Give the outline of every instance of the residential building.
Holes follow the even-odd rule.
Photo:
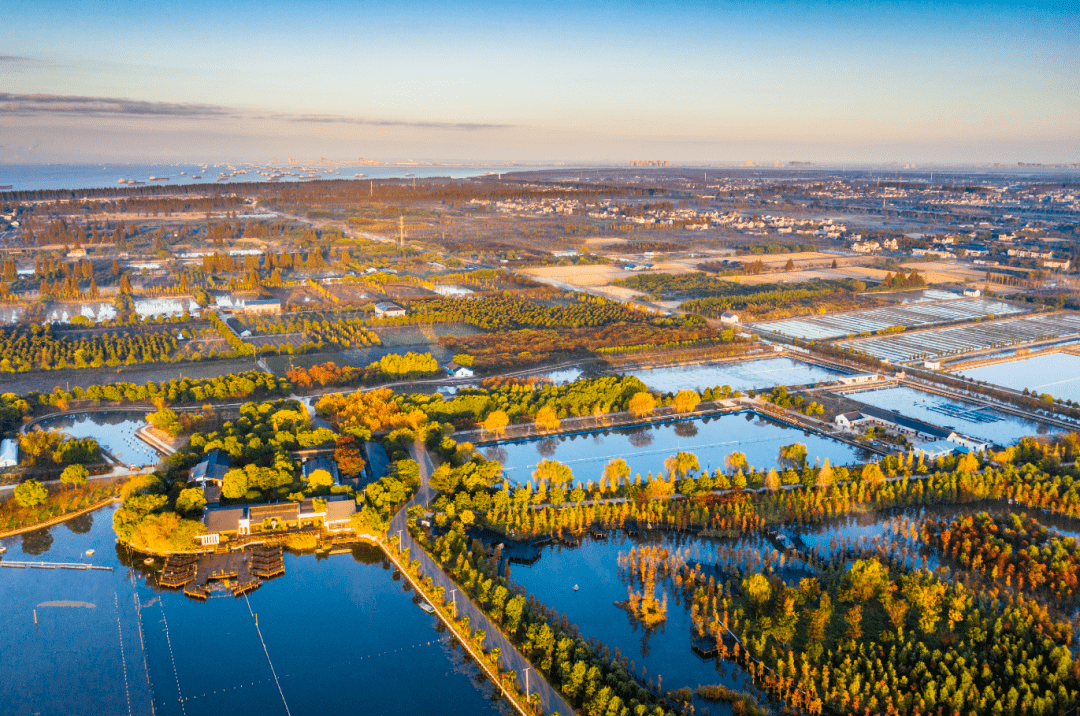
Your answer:
[[[393,303],[387,302],[380,302],[375,304],[374,310],[376,317],[381,318],[404,317],[406,314],[405,309]]]
[[[474,371],[468,367],[460,365],[455,361],[451,361],[446,367],[447,373],[454,378],[470,378],[474,376]]]
[[[739,323],[739,319],[738,315],[730,312],[723,312],[720,318],[720,321],[725,324],[735,325]]]

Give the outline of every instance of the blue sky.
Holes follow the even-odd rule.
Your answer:
[[[744,3],[492,3],[82,2],[6,0],[0,36],[0,162],[45,160],[258,159],[279,155],[467,160],[622,161],[639,158],[710,162],[771,159],[852,162],[1076,161],[1080,142],[1080,12],[1076,3],[774,2]]]

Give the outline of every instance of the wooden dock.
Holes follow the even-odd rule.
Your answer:
[[[0,560],[0,567],[24,569],[26,568],[47,569],[99,570],[102,571],[113,571],[114,567],[102,566],[97,566],[84,563],[63,563],[41,562],[26,562],[18,561]]]
[[[193,555],[172,555],[167,558],[158,580],[160,586],[175,588],[181,587],[195,580],[197,573],[197,557]]]
[[[256,547],[253,551],[251,560],[249,564],[249,572],[252,576],[267,579],[284,574],[285,570],[283,556],[283,550],[280,544],[276,545]]]

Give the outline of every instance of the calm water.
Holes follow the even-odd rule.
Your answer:
[[[851,464],[865,459],[856,448],[846,444],[769,421],[749,412],[626,429],[507,443],[487,448],[487,454],[502,461],[507,475],[512,483],[523,483],[529,480],[538,462],[545,459],[553,459],[570,466],[577,481],[598,480],[608,462],[620,456],[630,464],[631,474],[664,471],[664,460],[679,451],[691,452],[697,456],[702,469],[723,468],[726,456],[736,451],[745,453],[750,464],[758,469],[778,466],[779,447],[797,442],[807,445],[810,464],[817,458],[828,458],[833,465]]]
[[[172,591],[158,592],[127,568],[117,551],[111,527],[112,508],[106,508],[72,526],[57,526],[46,532],[2,540],[6,560],[49,561],[84,561],[116,568],[114,572],[0,569],[0,598],[7,616],[0,623],[0,699],[5,715],[60,714],[64,716],[135,713],[162,716],[215,716],[226,713],[286,714],[286,705],[293,716],[335,714],[506,714],[480,673],[436,627],[437,620],[421,611],[383,563],[381,553],[371,547],[322,560],[310,555],[286,557],[286,575],[266,583],[246,600],[223,596],[200,604]],[[93,608],[38,606],[49,601],[86,602]],[[97,551],[91,559],[84,556],[89,547]]]
[[[631,372],[653,390],[665,392],[675,392],[685,389],[702,390],[707,387],[728,385],[734,390],[744,391],[754,389],[769,388],[781,385],[801,385],[834,380],[841,374],[832,370],[789,358],[785,357],[766,359],[639,370]]]
[[[980,367],[958,372],[965,377],[990,383],[1016,390],[1028,389],[1066,400],[1080,401],[1080,356],[1064,353],[1055,353]]]
[[[78,438],[91,437],[124,464],[147,465],[156,465],[160,458],[158,453],[134,434],[136,430],[146,424],[146,412],[136,411],[110,411],[63,417],[45,421],[39,424],[44,429],[53,429],[61,431]]]
[[[125,179],[146,182],[145,186],[172,185],[198,183],[217,184],[263,182],[268,179],[256,172],[267,168],[260,165],[240,164],[231,165],[238,170],[245,169],[248,173],[230,177],[224,181],[217,181],[220,172],[231,173],[227,164],[167,164],[145,165],[115,164],[50,164],[44,165],[22,164],[0,165],[0,186],[12,185],[11,191],[45,189],[121,188],[118,179]],[[335,179],[353,179],[355,174],[363,174],[364,178],[445,177],[461,178],[481,175],[485,173],[501,173],[552,168],[544,166],[325,166],[319,167],[314,178]],[[274,166],[278,171],[300,173],[298,167]],[[147,182],[150,176],[169,177],[169,182]],[[301,177],[283,176],[280,181],[300,181]],[[315,165],[302,165],[309,169],[316,169]],[[323,173],[324,169],[331,169],[331,173]],[[192,179],[201,174],[201,179]],[[308,179],[308,171],[303,178]]]
[[[658,582],[655,594],[659,598],[666,589],[668,598],[667,620],[658,628],[651,632],[631,623],[627,612],[613,603],[627,599],[627,585],[619,571],[617,560],[620,553],[627,554],[637,543],[629,539],[615,537],[604,541],[586,540],[580,548],[547,547],[543,549],[541,559],[531,567],[516,564],[511,566],[511,578],[549,606],[566,615],[571,622],[577,624],[585,637],[595,637],[613,652],[616,648],[634,663],[638,674],[654,680],[661,676],[664,690],[702,685],[720,684],[750,693],[754,691],[749,679],[739,666],[714,659],[703,660],[691,651],[691,618],[689,604],[677,601],[670,584]],[[690,546],[693,557],[715,549],[715,542],[664,537],[654,541],[672,548]],[[727,704],[712,704],[695,698],[696,713],[729,714],[733,711]]]
[[[955,430],[966,435],[991,441],[1004,446],[1018,442],[1021,437],[1057,431],[1042,424],[989,409],[977,410],[977,405],[947,398],[906,387],[895,387],[856,393],[848,397],[863,403],[897,411],[904,415]],[[983,415],[990,421],[981,422],[975,418]],[[964,417],[964,410],[973,417]],[[959,415],[953,411],[962,411]]]

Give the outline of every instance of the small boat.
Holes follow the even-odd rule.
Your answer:
[[[434,613],[435,609],[430,603],[426,601],[422,601],[419,605],[421,609],[430,614]]]
[[[143,563],[146,565],[150,565],[154,563],[154,559],[150,557],[143,559]]]
[[[86,556],[92,556],[96,553],[94,549],[89,549],[85,551]]]
[[[575,592],[579,590],[579,587],[576,583],[573,587],[573,591],[575,591]]]
[[[6,547],[2,546],[0,546],[0,554],[6,553],[7,549]]]

